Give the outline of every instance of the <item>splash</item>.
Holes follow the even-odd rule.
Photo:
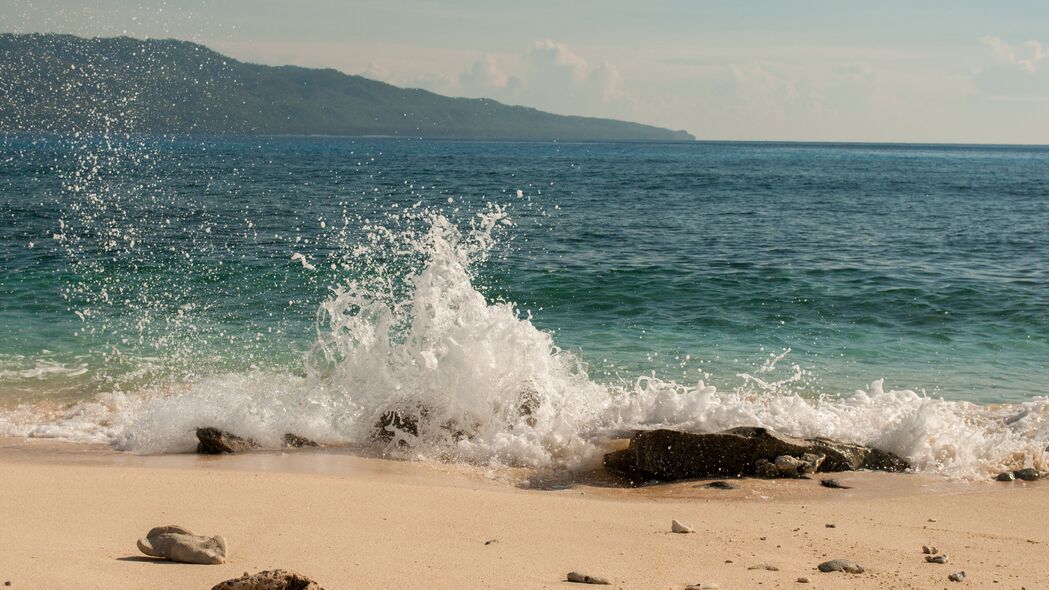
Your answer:
[[[333,288],[317,311],[316,340],[298,371],[251,370],[162,383],[134,392],[107,392],[90,401],[46,410],[26,406],[0,415],[0,432],[108,443],[138,453],[184,452],[194,448],[194,428],[205,425],[228,429],[277,449],[284,432],[292,432],[330,444],[377,447],[398,456],[507,466],[583,468],[600,459],[599,440],[641,428],[667,427],[708,433],[740,425],[758,425],[801,436],[822,436],[876,446],[907,457],[917,470],[954,477],[979,477],[1006,467],[1049,467],[1044,450],[1049,434],[1049,400],[1039,398],[1020,405],[985,406],[935,399],[910,391],[887,390],[881,380],[849,396],[803,397],[798,391],[804,372],[794,364],[785,377],[777,367],[789,351],[773,356],[732,390],[722,391],[701,381],[691,385],[646,376],[614,383],[594,382],[579,357],[558,347],[550,333],[538,329],[512,302],[491,301],[477,288],[475,272],[489,260],[501,232],[513,225],[506,209],[492,204],[465,224],[455,225],[444,213],[418,206],[389,215],[385,223],[368,225],[361,241],[342,249],[337,267],[354,270],[352,278]]]

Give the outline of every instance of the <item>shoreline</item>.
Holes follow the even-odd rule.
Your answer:
[[[725,588],[952,588],[947,575],[964,569],[969,579],[957,587],[1037,588],[1049,573],[1043,558],[1049,539],[1049,517],[1044,517],[1049,485],[954,482],[931,476],[861,472],[834,474],[852,490],[820,488],[818,480],[737,480],[740,490],[711,490],[700,480],[635,488],[612,487],[595,480],[544,489],[522,485],[526,473],[366,457],[349,450],[295,451],[211,457],[192,455],[129,455],[102,446],[0,438],[0,499],[6,511],[0,522],[0,582],[12,581],[12,588],[207,588],[243,573],[276,568],[293,569],[318,581],[325,588],[566,588],[565,573],[574,570],[609,578],[615,588],[680,588],[703,581]],[[228,564],[207,566],[158,562],[140,555],[134,544],[150,527],[176,523],[203,534],[225,535],[231,547]],[[815,565],[834,558],[852,559],[868,569],[860,575],[818,573]],[[932,544],[951,557],[947,565],[927,564],[921,546]],[[672,518],[693,524],[698,534],[670,534]],[[779,571],[747,568],[769,564]]]

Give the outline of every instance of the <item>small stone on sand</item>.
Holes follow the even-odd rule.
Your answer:
[[[719,480],[710,482],[704,485],[704,487],[721,490],[726,490],[739,489],[739,485],[727,481]]]
[[[227,547],[225,539],[221,536],[209,537],[194,534],[182,527],[172,525],[152,528],[145,538],[138,540],[137,545],[140,551],[148,556],[162,558],[182,563],[205,564],[221,564],[225,562]]]
[[[485,541],[484,545],[489,545],[499,542],[495,539],[492,539]]]
[[[717,590],[721,588],[718,584],[710,582],[700,583],[692,585],[686,586],[686,590]]]
[[[1038,470],[1031,468],[1024,468],[1026,469],[1017,470],[1012,473],[1016,479],[1027,481],[1037,481],[1040,477],[1040,473]]]
[[[827,523],[826,525],[825,523],[825,528],[836,528],[836,525],[832,523]]]
[[[934,555],[938,553],[938,549],[934,547],[930,546],[926,546],[924,545],[923,544],[922,549],[923,554],[930,555]]]
[[[948,556],[944,554],[942,555],[926,555],[925,559],[927,563],[946,564],[948,561]]]
[[[1002,482],[1010,482],[1015,480],[1015,475],[1011,472],[1002,472],[997,475],[996,480]]]
[[[850,560],[842,559],[829,560],[818,565],[818,570],[825,573],[836,572],[844,572],[856,574],[863,573],[865,569],[857,563]]]
[[[805,577],[800,577],[796,579],[798,583],[802,583],[806,584],[810,582],[809,578]]]
[[[692,526],[681,522],[677,520],[673,520],[671,530],[674,533],[679,533],[683,534],[688,533],[694,533],[695,531]]]
[[[966,574],[963,570],[959,572],[953,573],[948,576],[949,581],[956,582],[962,582],[966,579]]]
[[[578,583],[600,585],[609,585],[608,579],[584,574],[573,571],[567,574],[566,578],[568,582]]]
[[[752,566],[748,567],[748,570],[760,570],[775,571],[779,571],[779,568],[776,566],[768,564],[759,564]]]

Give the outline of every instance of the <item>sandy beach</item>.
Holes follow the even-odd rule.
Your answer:
[[[719,492],[694,481],[635,489],[579,484],[563,489],[533,489],[513,483],[520,473],[485,473],[472,468],[367,458],[339,452],[264,453],[212,458],[187,455],[141,457],[93,447],[8,439],[0,447],[0,506],[0,580],[17,589],[203,589],[246,572],[283,567],[304,573],[328,588],[577,588],[563,580],[571,569],[609,578],[616,588],[679,588],[702,582],[725,588],[1041,588],[1049,574],[1044,558],[1049,537],[1049,487],[1039,484],[954,483],[916,475],[848,473],[838,479],[854,487],[846,491],[821,488],[816,480],[739,480],[740,489]],[[230,545],[230,562],[213,566],[176,564],[145,558],[134,544],[152,526],[178,523],[202,534],[224,534]],[[831,558],[852,559],[868,569],[863,575],[818,573],[814,566]],[[921,545],[933,545],[951,557],[947,565],[927,564]],[[697,534],[670,534],[672,518],[693,524]],[[947,581],[948,574],[963,570],[968,574],[962,585]],[[768,565],[779,571],[750,568]]]

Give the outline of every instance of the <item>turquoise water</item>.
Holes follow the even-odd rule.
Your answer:
[[[639,377],[745,395],[764,392],[813,400],[848,396],[882,378],[886,390],[914,390],[920,397],[990,403],[1040,400],[1049,375],[1049,147],[737,143],[527,143],[344,138],[72,138],[5,136],[0,143],[0,404],[74,403],[118,392],[128,394],[263,374],[306,380],[314,369],[308,359],[331,328],[321,305],[338,298],[337,287],[362,280],[394,309],[411,299],[411,278],[436,255],[420,246],[438,215],[465,234],[478,213],[504,207],[508,221],[498,223],[480,256],[471,255],[468,281],[490,306],[502,306],[552,339],[551,353],[582,362],[588,384],[636,389]]]
[[[294,366],[314,339],[316,307],[348,273],[321,265],[311,273],[289,257],[297,251],[315,262],[340,256],[360,238],[360,220],[421,201],[463,223],[488,202],[510,205],[516,226],[504,234],[493,259],[478,269],[477,284],[490,299],[513,301],[563,348],[579,352],[595,378],[612,379],[650,373],[679,380],[705,374],[707,381],[724,387],[789,348],[781,364],[801,367],[800,393],[850,393],[875,379],[947,398],[991,402],[1022,400],[1047,393],[1049,343],[1049,148],[1012,147],[708,143],[656,144],[581,144],[290,138],[121,142],[115,147],[50,138],[7,137],[0,153],[0,332],[0,373],[7,396],[76,395],[121,383],[258,366]],[[84,321],[75,314],[85,308],[93,314]]]

